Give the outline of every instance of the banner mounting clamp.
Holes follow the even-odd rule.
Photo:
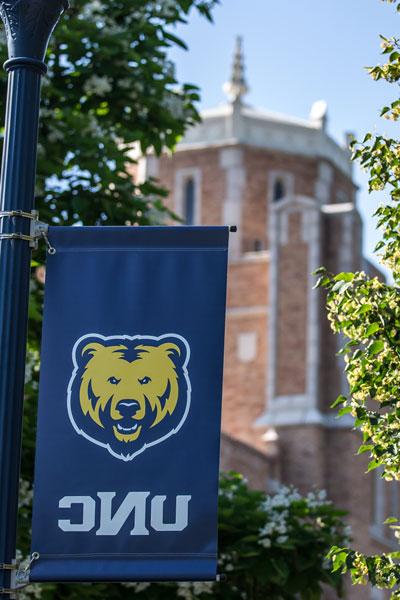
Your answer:
[[[11,210],[9,211],[0,211],[0,218],[21,218],[30,220],[30,230],[29,235],[20,232],[4,233],[0,233],[0,240],[5,239],[17,239],[27,241],[29,242],[30,247],[36,250],[38,247],[38,240],[42,237],[45,241],[49,254],[55,254],[56,250],[51,245],[47,237],[47,233],[49,226],[45,223],[39,220],[39,212],[33,209],[30,213],[22,210]]]
[[[31,566],[34,561],[40,559],[40,554],[37,552],[33,552],[30,557],[28,563],[23,567],[15,562],[10,564],[4,563],[0,563],[0,569],[12,571],[11,578],[11,588],[0,588],[0,594],[9,595],[10,599],[18,599],[18,592],[27,587],[30,583],[29,579]]]

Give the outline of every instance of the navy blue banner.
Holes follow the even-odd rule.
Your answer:
[[[227,227],[51,227],[48,239],[57,252],[47,259],[34,497],[32,551],[40,555],[31,568],[31,581],[104,581],[211,580],[216,578],[218,472],[226,286],[228,231]]]

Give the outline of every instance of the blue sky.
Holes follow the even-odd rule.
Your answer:
[[[398,33],[400,18],[392,6],[377,0],[291,0],[222,0],[221,4],[214,12],[214,25],[192,14],[188,25],[179,27],[178,31],[189,46],[189,51],[174,50],[171,56],[176,63],[178,79],[198,84],[202,91],[201,109],[217,105],[225,100],[221,85],[229,76],[235,35],[243,35],[247,80],[251,89],[246,101],[252,105],[301,117],[307,117],[312,103],[319,99],[327,100],[329,117],[328,132],[341,142],[345,131],[353,131],[360,138],[369,130],[395,135],[392,125],[379,117],[380,106],[395,98],[397,89],[389,84],[373,82],[363,67],[383,62],[379,49],[379,33],[388,36]],[[378,239],[372,214],[378,202],[384,199],[381,194],[367,195],[367,177],[355,165],[355,179],[360,187],[358,202],[364,221],[364,251],[370,258],[375,243]]]

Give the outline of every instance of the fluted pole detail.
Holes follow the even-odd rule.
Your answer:
[[[34,198],[41,77],[46,71],[44,57],[50,36],[65,6],[64,0],[0,0],[0,15],[5,25],[9,57],[4,66],[8,73],[8,83],[4,141],[0,185],[0,211],[20,210],[30,213],[34,208]],[[0,238],[0,564],[10,564],[15,558],[23,399],[28,309],[30,262],[30,247],[27,241],[19,239],[4,239]],[[0,218],[0,234],[19,233],[29,235],[30,223],[28,219],[17,217]],[[0,569],[0,590],[10,588],[10,570]],[[9,594],[0,592],[0,598],[9,598]]]

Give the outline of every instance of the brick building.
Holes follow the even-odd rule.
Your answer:
[[[322,293],[312,289],[315,281],[310,273],[322,264],[334,271],[363,269],[374,273],[374,268],[361,256],[362,226],[356,203],[356,192],[347,144],[339,145],[327,133],[326,103],[318,102],[313,105],[309,121],[251,108],[244,101],[246,90],[240,39],[236,49],[231,80],[224,87],[229,99],[225,105],[203,112],[202,123],[189,130],[173,156],[141,158],[138,167],[138,178],[155,177],[170,190],[169,205],[189,225],[237,225],[238,231],[230,236],[230,253],[223,409],[222,468],[242,471],[254,487],[272,489],[278,481],[296,485],[303,493],[315,486],[326,489],[334,504],[349,510],[355,547],[372,553],[386,550],[394,544],[381,522],[398,509],[397,488],[388,486],[375,476],[365,474],[366,459],[354,456],[360,441],[351,428],[352,419],[337,419],[329,407],[338,394],[347,392],[342,359],[336,356],[340,343],[329,331]],[[361,588],[350,591],[350,598],[381,598]]]

